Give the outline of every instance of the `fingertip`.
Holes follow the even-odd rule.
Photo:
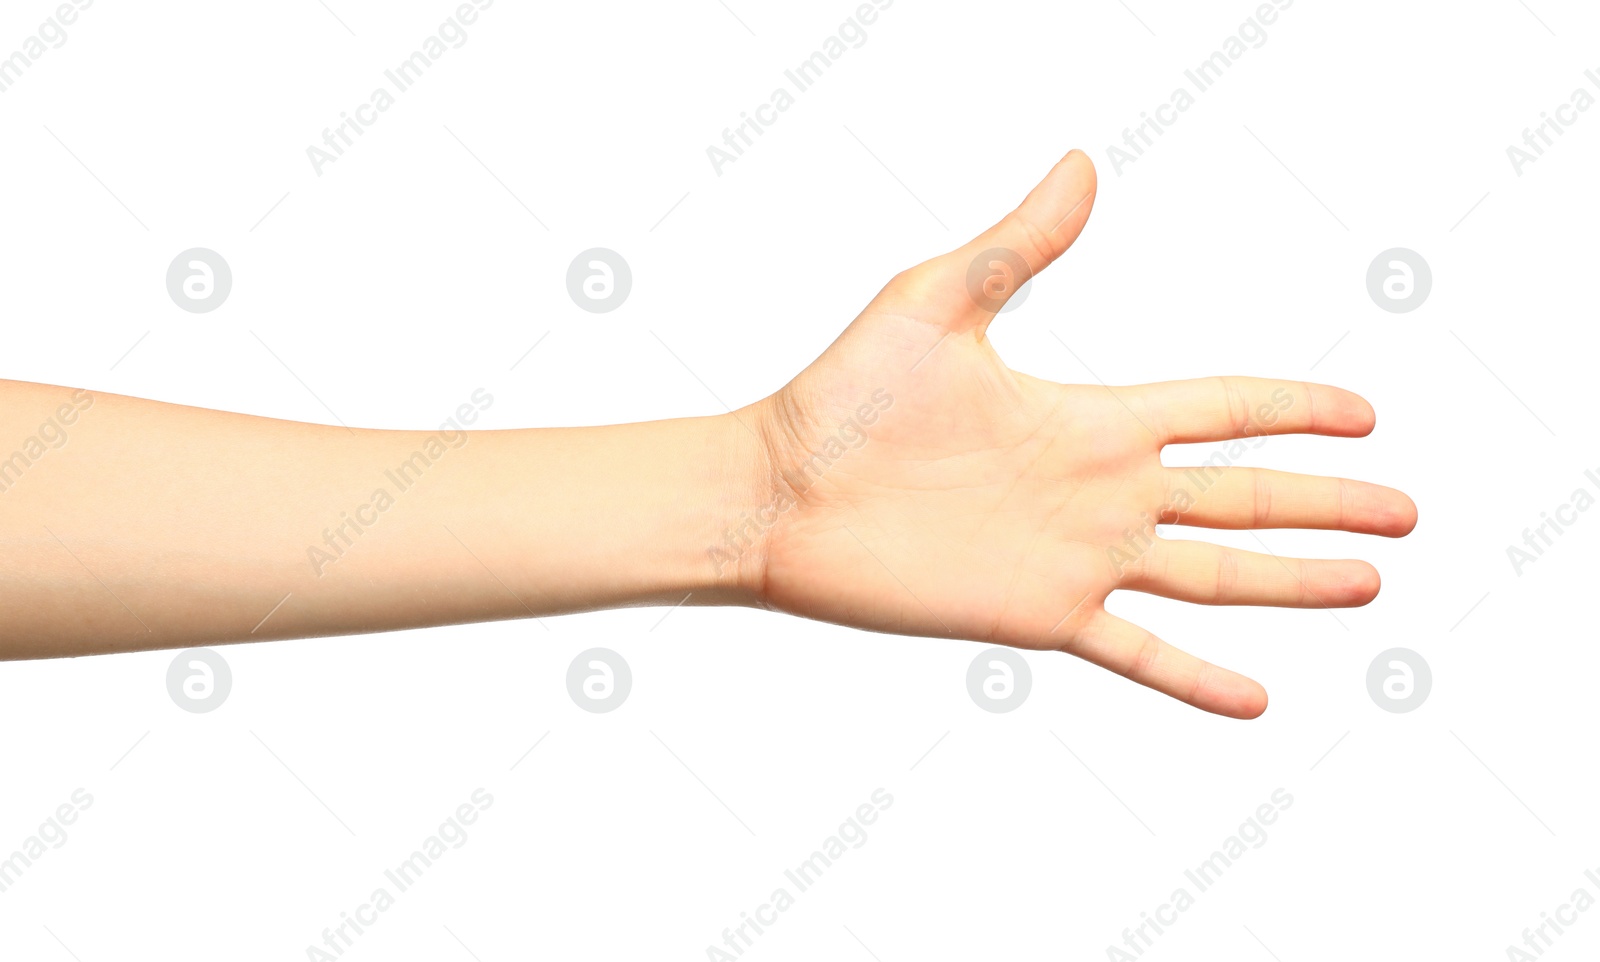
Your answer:
[[[1365,437],[1371,434],[1376,427],[1376,412],[1372,404],[1359,394],[1343,391],[1346,409],[1344,413],[1345,419],[1350,428],[1352,437]]]
[[[1304,420],[1310,433],[1340,437],[1365,437],[1374,430],[1376,422],[1375,408],[1363,397],[1351,391],[1330,385],[1305,382],[1303,386],[1307,393],[1310,407]]]
[[[1093,197],[1097,190],[1097,171],[1090,157],[1082,149],[1073,148],[1056,165],[1058,170],[1065,168],[1066,177],[1063,182],[1064,195],[1073,198],[1074,206]]]
[[[1357,558],[1307,562],[1308,574],[1299,600],[1292,607],[1314,608],[1319,607],[1332,609],[1362,607],[1371,603],[1381,591],[1381,577],[1377,569],[1366,561]]]
[[[1395,509],[1394,526],[1390,537],[1405,537],[1414,531],[1419,521],[1418,509],[1413,499],[1401,492],[1395,491],[1399,501]]]
[[[1040,255],[1043,262],[1033,266],[1037,272],[1065,251],[1081,232],[1088,218],[1097,187],[1097,174],[1092,161],[1082,150],[1074,149],[1061,158],[1018,208],[1018,214],[1042,236]]]
[[[1256,718],[1264,714],[1269,706],[1269,695],[1264,686],[1259,686],[1260,692],[1259,700],[1255,714],[1248,716],[1250,718]]]
[[[1414,530],[1418,522],[1418,510],[1414,501],[1402,491],[1380,485],[1370,485],[1371,497],[1361,499],[1355,514],[1360,518],[1355,525],[1346,529],[1391,538],[1405,537]]]
[[[1078,148],[1073,148],[1058,162],[1058,166],[1071,163],[1080,177],[1084,179],[1089,192],[1093,192],[1097,186],[1097,172],[1092,160],[1087,153]]]
[[[1364,398],[1357,395],[1356,398],[1361,407],[1362,411],[1360,418],[1364,428],[1359,436],[1365,437],[1369,435],[1375,430],[1376,422],[1376,415],[1375,408]]]
[[[1206,711],[1226,717],[1244,720],[1250,720],[1260,717],[1268,707],[1268,694],[1260,683],[1246,676],[1228,672],[1224,683],[1206,693],[1205,697],[1197,698],[1196,705]]]
[[[1203,661],[1192,691],[1186,701],[1193,706],[1214,714],[1241,719],[1252,719],[1260,716],[1266,709],[1267,694],[1262,684],[1247,676]]]
[[[1377,568],[1366,561],[1352,560],[1350,563],[1353,573],[1344,586],[1344,595],[1341,600],[1343,607],[1361,607],[1371,603],[1381,591],[1382,583],[1381,576]]]
[[[1256,693],[1250,698],[1241,703],[1241,712],[1233,717],[1243,720],[1252,720],[1258,718],[1265,713],[1269,703],[1269,696],[1264,687],[1252,681]]]
[[[1092,210],[1097,182],[1093,163],[1083,151],[1075,149],[1064,155],[1009,214],[941,262],[959,270],[971,304],[984,315],[998,315],[1009,298],[1069,249],[1082,232]],[[976,322],[981,332],[993,318],[979,316]]]

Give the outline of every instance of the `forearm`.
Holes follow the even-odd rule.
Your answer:
[[[492,431],[376,431],[289,422],[19,382],[0,382],[0,446],[0,507],[0,611],[0,658],[38,657],[396,629],[653,603],[749,603],[752,594],[739,565],[715,566],[706,551],[751,504],[758,445],[753,432],[730,416],[599,427]]]

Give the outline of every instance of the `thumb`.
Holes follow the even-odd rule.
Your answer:
[[[967,294],[982,316],[979,324],[980,332],[1022,285],[1064,253],[1082,232],[1093,205],[1097,183],[1094,165],[1083,151],[1074,149],[1061,159],[1014,211],[950,256],[956,265],[965,267]]]

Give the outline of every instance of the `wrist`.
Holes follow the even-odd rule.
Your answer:
[[[766,552],[762,507],[772,500],[761,409],[754,405],[728,414],[591,428],[597,447],[582,476],[565,481],[595,506],[604,506],[603,517],[596,517],[589,537],[579,537],[578,566],[565,572],[570,577],[585,569],[585,581],[601,583],[608,604],[762,605]],[[558,523],[573,541],[571,518]],[[601,554],[582,558],[594,549]]]
[[[731,412],[688,422],[701,432],[697,443],[703,444],[705,471],[694,483],[696,490],[683,499],[698,506],[693,526],[693,557],[687,564],[700,585],[695,596],[708,602],[757,606],[763,605],[767,551],[767,530],[775,523],[775,491],[771,478],[764,401]]]
[[[756,503],[764,459],[757,421],[751,412],[603,426],[482,432],[459,455],[463,470],[444,477],[428,497],[470,550],[456,576],[481,588],[486,569],[506,590],[489,599],[503,609],[485,613],[492,617],[571,612],[640,605],[759,605],[764,549],[754,538],[746,538],[737,552],[729,550],[729,534]]]

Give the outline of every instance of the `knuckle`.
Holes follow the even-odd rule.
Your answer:
[[[1259,471],[1252,471],[1252,527],[1265,527],[1272,517],[1272,490],[1270,482],[1266,474]]]
[[[1027,256],[1029,264],[1045,265],[1055,258],[1055,244],[1043,229],[1018,211],[1012,211],[1006,218],[1010,223],[1011,229],[1006,232],[1008,236],[1016,236],[1024,249],[1020,252]]]
[[[1213,601],[1222,602],[1231,597],[1239,581],[1239,570],[1237,558],[1230,553],[1225,552],[1220,555],[1216,568],[1215,582],[1213,588]]]
[[[1128,669],[1124,674],[1130,677],[1145,678],[1154,673],[1155,667],[1160,658],[1162,643],[1159,638],[1146,630],[1128,665]]]

